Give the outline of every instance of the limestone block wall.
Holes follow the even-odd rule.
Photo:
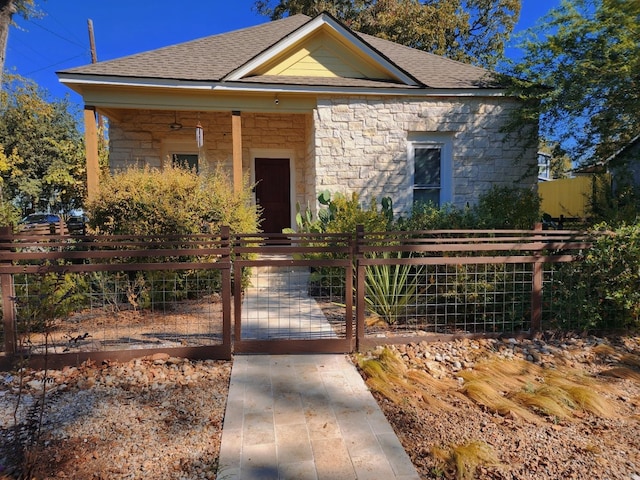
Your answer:
[[[522,143],[506,136],[501,130],[507,120],[510,110],[517,107],[517,103],[501,97],[401,98],[363,97],[321,98],[314,113],[316,169],[316,190],[349,193],[357,190],[366,202],[372,197],[390,196],[394,202],[394,213],[400,214],[410,211],[413,199],[413,188],[410,169],[407,163],[409,142],[416,138],[448,138],[452,147],[451,171],[452,185],[449,201],[458,206],[476,203],[478,196],[495,185],[524,186],[533,187],[535,183],[536,148],[524,149]]]
[[[232,169],[232,145],[231,112],[181,112],[150,110],[129,110],[121,112],[117,120],[110,120],[110,165],[113,172],[133,165],[160,168],[168,161],[167,152],[172,148],[183,153],[198,153],[201,172],[218,164]],[[292,201],[306,204],[307,198],[309,158],[309,127],[311,115],[291,114],[268,114],[242,113],[243,172],[251,172],[253,151],[285,150],[293,152],[294,159],[295,197]],[[195,138],[195,125],[200,122],[204,130],[204,147],[198,150]],[[168,126],[176,120],[184,126],[179,130],[173,130]]]
[[[180,145],[181,153],[200,153],[200,167],[205,168],[215,162],[230,163],[232,151],[231,134],[231,114],[226,112],[214,112],[206,113],[147,110],[124,110],[117,120],[109,119],[109,158],[111,171],[121,170],[132,165],[142,166],[147,165],[154,168],[161,168],[168,159],[164,156],[168,145]],[[205,147],[199,152],[196,144],[195,129],[198,120],[204,128]],[[178,130],[172,130],[169,125],[176,121],[184,126]]]

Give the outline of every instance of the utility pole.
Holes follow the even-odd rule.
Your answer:
[[[97,54],[96,50],[94,32],[93,23],[92,19],[88,19],[88,30],[90,46],[91,58],[92,63],[94,64],[98,62],[97,58]],[[101,115],[96,111],[97,120],[100,133],[102,135],[104,134],[103,129],[103,120]]]
[[[90,45],[91,57],[92,63],[97,63],[97,55],[96,51],[94,34],[93,23],[91,19],[88,19],[88,29]]]

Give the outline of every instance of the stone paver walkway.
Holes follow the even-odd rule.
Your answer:
[[[419,479],[418,474],[395,434],[355,367],[345,355],[249,355],[235,356],[223,430],[218,480],[290,479],[301,480],[368,480]]]
[[[234,359],[222,436],[218,475],[218,480],[370,480],[419,479],[417,472],[359,373],[346,354],[314,355],[236,355]],[[246,291],[242,306],[243,338],[294,338],[331,338],[333,334],[329,324],[314,300],[307,295],[308,271],[299,267],[256,269],[251,288]]]

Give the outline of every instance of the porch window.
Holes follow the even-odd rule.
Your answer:
[[[436,207],[451,200],[451,158],[449,141],[415,141],[410,143],[409,154],[412,169],[413,189],[413,204],[433,203]]]
[[[199,169],[198,162],[198,154],[186,154],[174,153],[172,156],[172,163],[174,167],[178,167],[188,169],[197,173],[198,173]]]

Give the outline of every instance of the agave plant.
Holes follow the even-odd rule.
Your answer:
[[[414,265],[385,265],[371,265],[366,269],[365,286],[365,300],[368,310],[380,316],[387,324],[395,324],[400,316],[406,313],[411,306],[416,304],[416,300],[420,274],[422,268]],[[384,252],[380,258],[402,258],[401,252],[391,254]]]

